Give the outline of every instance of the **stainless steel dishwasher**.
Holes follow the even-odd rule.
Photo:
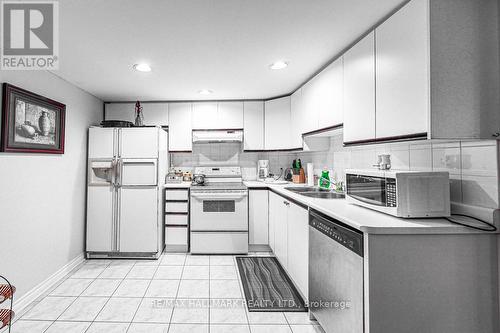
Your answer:
[[[309,241],[310,245],[309,258],[309,308],[313,317],[315,317],[326,332],[362,333],[364,329],[363,316],[363,234],[341,223],[312,209],[309,215]]]

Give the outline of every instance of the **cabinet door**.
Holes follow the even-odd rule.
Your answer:
[[[296,285],[304,296],[308,299],[308,290],[309,240],[309,233],[308,210],[290,202],[288,218],[288,239],[287,243],[289,244],[287,257],[291,259],[288,262],[288,272]]]
[[[113,225],[114,213],[114,203],[113,199],[114,187],[106,186],[90,186],[88,189],[87,212],[87,220],[86,251],[95,252],[107,252],[113,250],[114,234]]]
[[[115,143],[116,131],[112,128],[108,128],[92,127],[89,129],[88,150],[88,155],[89,159],[109,159],[113,158],[116,154]]]
[[[105,109],[104,116],[105,120],[117,120],[134,122],[135,118],[135,103],[106,103],[104,107]]]
[[[302,89],[298,89],[298,90],[294,92],[291,96],[291,148],[302,148],[303,146],[302,134],[303,124],[303,117],[302,113],[304,112],[302,106]]]
[[[171,103],[169,106],[169,151],[192,151],[192,112],[191,103]]]
[[[268,233],[269,227],[268,216],[269,192],[266,190],[249,190],[249,244],[254,245],[269,245],[269,237]]]
[[[251,101],[249,102],[244,102],[244,150],[264,150],[264,101]]]
[[[280,196],[281,201],[278,212],[279,214],[276,221],[275,228],[275,254],[278,259],[284,268],[288,270],[288,239],[287,234],[289,214],[289,210],[290,202]]]
[[[345,143],[371,139],[375,139],[375,70],[374,47],[374,33],[372,32],[344,54],[344,126],[343,130]]]
[[[343,59],[339,58],[319,74],[319,80],[316,87],[318,90],[317,98],[319,103],[318,108],[318,124],[316,129],[320,129],[342,124],[343,120]]]
[[[193,103],[192,116],[192,123],[193,129],[215,129],[219,128],[218,122],[217,107],[217,102],[197,102]]]
[[[281,210],[282,202],[281,197],[276,194],[272,192],[269,192],[269,237],[269,246],[274,253],[276,249],[275,244],[275,232],[277,221],[280,217],[279,215]]]
[[[125,158],[158,158],[158,128],[123,128],[119,130],[120,135],[119,142],[119,147],[120,157]]]
[[[218,102],[218,120],[216,124],[217,128],[228,129],[239,129],[243,128],[243,102]]]
[[[301,121],[302,125],[302,133],[307,133],[318,129],[319,117],[319,92],[318,85],[319,81],[318,76],[315,76],[302,87],[302,117]]]
[[[290,127],[291,123],[290,104],[290,96],[285,97],[267,101],[265,103],[265,149],[269,150],[286,149],[290,148]]]
[[[158,219],[157,208],[158,204],[156,187],[132,188],[134,187],[122,187],[120,190],[119,200],[120,204],[119,235],[120,252],[157,252],[158,244]]]
[[[143,107],[144,123],[145,125],[154,126],[168,126],[169,123],[168,118],[168,103],[144,103],[140,105]]]
[[[429,99],[428,54],[428,42],[429,36],[427,14],[427,0],[413,0],[392,16],[376,29],[376,138],[382,138],[421,133],[426,133],[428,129]]]

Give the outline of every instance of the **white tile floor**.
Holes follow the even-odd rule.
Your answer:
[[[248,312],[244,303],[244,296],[234,256],[199,256],[180,254],[165,254],[158,260],[137,261],[133,260],[88,260],[65,279],[47,295],[30,307],[12,326],[12,333],[102,333],[181,333],[185,332],[194,333],[244,333],[309,333],[324,332],[315,322],[311,322],[307,313],[277,312],[268,313],[258,312]]]

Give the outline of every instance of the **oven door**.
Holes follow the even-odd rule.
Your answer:
[[[386,183],[387,179],[383,177],[376,177],[350,174],[346,174],[346,181],[347,195],[354,199],[373,205],[385,207],[387,204]]]
[[[191,191],[191,207],[190,211],[191,217],[191,231],[248,231],[248,191]]]

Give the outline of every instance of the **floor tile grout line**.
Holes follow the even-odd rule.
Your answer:
[[[184,260],[182,266],[182,270],[180,278],[178,288],[177,286],[177,291],[174,300],[174,302],[168,325],[168,329],[167,332],[170,332],[171,327],[172,323],[173,315],[176,308],[176,303],[177,301],[180,288],[180,286],[184,272],[186,258],[184,255]]]
[[[75,298],[60,314],[52,323],[52,324],[48,326],[46,330],[43,331],[45,332],[50,329],[66,311],[74,304],[83,293],[90,285],[88,286],[77,296]],[[65,281],[70,278],[68,276]],[[95,281],[98,278],[94,278]],[[82,268],[85,264],[85,262],[83,266],[82,264]],[[84,331],[87,331],[88,327],[87,329]],[[92,281],[91,284],[93,283]],[[90,325],[89,326],[90,328]]]
[[[155,272],[154,272],[148,285],[144,292],[143,296],[140,301],[138,306],[132,317],[131,321],[128,326],[126,332],[128,332],[132,323],[133,323],[138,311],[141,306],[143,302],[148,289],[150,289],[149,288],[158,269],[159,265],[157,266],[156,267]],[[134,266],[135,268],[135,265]]]

